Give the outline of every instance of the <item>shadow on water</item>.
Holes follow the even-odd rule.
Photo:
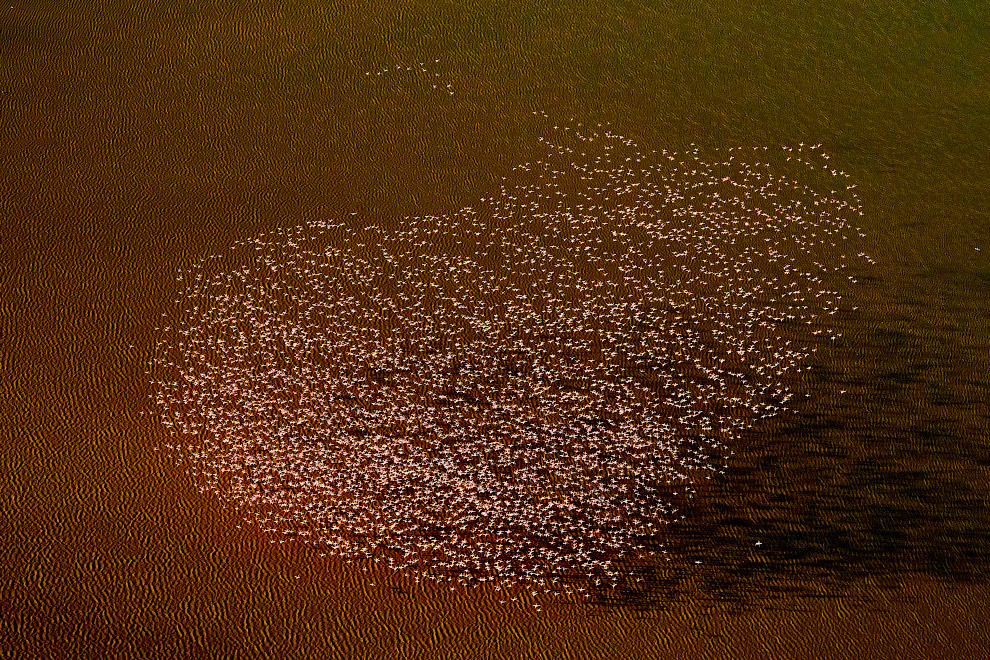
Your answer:
[[[746,433],[730,462],[730,469],[682,507],[686,519],[673,527],[665,546],[673,561],[635,568],[625,584],[596,593],[596,601],[605,605],[659,610],[672,602],[703,599],[720,606],[799,607],[802,600],[844,596],[855,592],[895,589],[913,575],[958,582],[985,583],[990,575],[990,510],[984,489],[990,475],[990,455],[986,447],[988,385],[977,364],[966,364],[962,347],[974,339],[952,335],[952,328],[918,300],[902,300],[900,317],[887,310],[873,319],[849,315],[839,321],[844,337],[822,349],[795,390],[813,393],[790,413]]]

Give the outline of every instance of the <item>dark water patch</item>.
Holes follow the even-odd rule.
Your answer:
[[[897,589],[914,575],[953,582],[986,584],[990,577],[990,507],[983,486],[988,476],[985,390],[948,377],[959,370],[950,350],[925,343],[926,323],[916,321],[913,331],[883,325],[891,320],[860,318],[869,330],[851,333],[862,341],[837,341],[827,362],[814,362],[804,375],[807,386],[817,388],[819,400],[799,398],[794,415],[769,421],[744,434],[739,449],[723,479],[704,483],[698,496],[683,502],[684,517],[668,538],[671,555],[679,558],[652,590],[646,581],[639,591],[610,599],[612,605],[643,609],[683,593],[700,593],[714,605],[728,603],[743,607],[791,607],[797,599],[844,598],[864,584],[875,590]]]

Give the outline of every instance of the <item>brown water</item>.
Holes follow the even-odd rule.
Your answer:
[[[0,92],[4,414],[2,641],[5,656],[197,656],[570,657],[977,657],[990,644],[985,631],[988,559],[988,296],[987,148],[986,29],[965,3],[926,9],[756,6],[592,7],[436,8],[186,5],[64,8],[47,3],[16,3],[0,12]],[[537,613],[488,596],[371,572],[250,529],[158,451],[166,433],[142,411],[155,318],[177,294],[175,271],[257,232],[323,217],[391,218],[460,208],[489,193],[510,168],[533,154],[525,119],[535,109],[613,126],[651,148],[820,142],[860,186],[868,251],[878,263],[845,298],[858,313],[836,316],[844,337],[818,353],[805,385],[817,395],[791,415],[746,436],[729,474],[696,499],[689,518],[669,540],[680,561],[671,571],[644,576],[643,587]],[[441,87],[412,76],[372,82],[364,72],[432,59]]]

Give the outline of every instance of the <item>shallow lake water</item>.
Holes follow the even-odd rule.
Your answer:
[[[252,5],[123,3],[97,8],[25,1],[0,10],[0,46],[5,56],[0,97],[5,465],[1,649],[15,657],[227,656],[232,657],[977,657],[990,643],[985,629],[988,563],[990,276],[987,204],[987,27],[967,5],[841,9],[827,5],[553,6]],[[619,586],[588,584],[582,598],[545,594],[513,600],[484,583],[468,588],[335,553],[259,525],[175,461],[176,438],[148,408],[162,313],[172,311],[186,284],[178,279],[208,255],[241,250],[257,237],[326,220],[355,231],[372,224],[397,237],[417,218],[466,218],[463,209],[496,216],[504,194],[525,202],[538,178],[518,165],[537,163],[554,134],[579,125],[635,141],[634,154],[733,154],[732,148],[822,147],[862,211],[850,237],[869,258],[844,266],[834,315],[820,297],[811,303],[835,336],[795,332],[812,352],[779,378],[794,395],[782,414],[742,425],[731,434],[730,454],[677,505],[680,518],[656,536],[670,560],[640,564]],[[496,234],[456,236],[431,252],[460,258]],[[370,253],[346,232],[336,245],[354,258]],[[496,268],[505,254],[483,254],[474,273]],[[589,278],[603,255],[573,267]],[[691,294],[714,297],[711,277]],[[605,267],[602,281],[636,272]],[[610,231],[619,221],[591,210]]]

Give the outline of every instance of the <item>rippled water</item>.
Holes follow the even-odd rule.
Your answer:
[[[984,657],[987,642],[988,508],[988,201],[986,28],[975,5],[890,3],[852,10],[832,3],[651,6],[647,3],[444,4],[417,9],[392,3],[116,3],[112,6],[12,1],[0,14],[0,193],[5,445],[0,648],[3,657],[636,657]],[[788,221],[748,244],[746,224],[730,229],[731,193],[757,173],[774,176],[780,199],[802,199],[790,179],[852,207],[829,213],[867,229],[862,248],[838,250]],[[548,456],[541,447],[622,447],[659,420],[671,427],[648,438],[670,457],[618,481],[629,454]],[[654,202],[658,226],[675,229],[715,214],[710,253],[701,234],[659,239],[616,211],[636,204]],[[512,472],[469,461],[493,439],[534,457]],[[572,164],[595,170],[609,140],[578,140],[605,131],[638,140],[588,181]],[[522,539],[499,594],[486,555],[500,539]],[[751,313],[773,327],[768,352],[738,352]],[[370,469],[329,470],[328,437]],[[567,554],[601,546],[613,539],[582,578]],[[727,263],[771,284],[759,292],[718,272]],[[772,201],[752,192],[745,210],[767,224]],[[795,237],[810,250],[785,241],[778,272],[763,240]],[[546,539],[540,527],[563,523],[592,535]],[[345,493],[334,511],[312,509],[319,489]],[[616,234],[585,219],[602,211],[626,234]],[[809,302],[760,296],[791,285]],[[151,377],[162,406],[141,416]],[[548,231],[532,214],[575,217]],[[433,530],[402,527],[420,507]],[[337,414],[333,425],[307,418],[305,407]],[[205,311],[264,324],[212,323]],[[647,175],[671,182],[639,195]],[[492,415],[492,403],[512,410],[511,424]],[[470,534],[475,514],[493,535]],[[810,324],[767,316],[787,309]],[[339,340],[318,335],[320,325],[339,329]],[[490,328],[527,330],[515,340]],[[567,175],[543,175],[538,160]],[[284,261],[274,272],[258,255]],[[146,374],[155,342],[160,362]],[[457,228],[440,242],[434,227]],[[625,419],[615,403],[641,411]]]

